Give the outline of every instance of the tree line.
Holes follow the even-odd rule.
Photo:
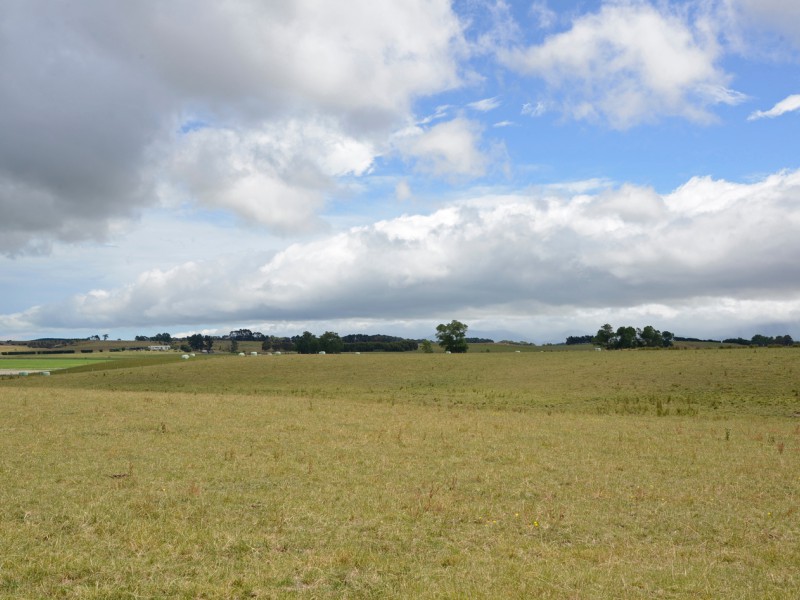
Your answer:
[[[355,352],[394,352],[415,351],[420,346],[418,341],[393,336],[383,335],[352,334],[341,337],[338,333],[328,331],[319,336],[307,331],[301,335],[290,338],[292,345],[291,349],[301,354]],[[265,341],[261,348],[266,350],[273,349],[272,344]]]
[[[306,354],[323,352],[330,353],[353,352],[395,352],[414,351],[419,348],[419,341],[395,336],[384,335],[352,334],[341,336],[337,332],[327,331],[318,336],[308,331],[291,337],[266,335],[261,332],[247,329],[236,329],[226,335],[214,336],[194,334],[183,339],[174,338],[168,333],[160,333],[153,336],[136,336],[136,341],[150,341],[168,344],[174,342],[181,342],[180,348],[184,350],[210,351],[214,348],[222,348],[226,351],[234,352],[238,351],[239,342],[261,342],[262,351],[273,352],[295,352]]]
[[[737,344],[747,346],[756,346],[760,347],[773,346],[791,346],[795,343],[793,339],[790,335],[776,336],[775,337],[756,334],[749,341],[740,337],[736,338],[730,338],[723,340],[723,343],[730,344]]]
[[[595,335],[570,336],[566,337],[566,345],[586,344],[590,343],[608,349],[615,349],[649,347],[671,347],[676,341],[707,342],[761,347],[772,346],[791,346],[795,343],[792,337],[788,334],[781,336],[766,336],[758,333],[748,340],[740,337],[734,338],[728,338],[721,341],[717,340],[686,337],[678,337],[668,331],[660,331],[649,325],[641,329],[630,326],[625,326],[615,329],[609,324],[604,324]]]
[[[662,347],[669,347],[673,345],[674,335],[668,331],[660,331],[649,325],[641,329],[630,326],[623,326],[615,329],[608,323],[603,325],[592,339],[592,343],[607,349],[623,349],[645,347],[655,348]]]

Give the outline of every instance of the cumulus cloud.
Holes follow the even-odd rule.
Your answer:
[[[754,183],[738,183],[704,177],[693,178],[669,194],[660,194],[649,188],[629,185],[589,191],[593,186],[546,190],[526,195],[481,196],[456,203],[428,215],[408,215],[288,247],[258,265],[253,258],[187,262],[170,269],[152,269],[127,286],[109,290],[97,290],[0,318],[1,328],[139,326],[188,323],[381,319],[419,320],[447,313],[502,321],[576,318],[576,323],[648,315],[674,322],[682,318],[702,323],[703,315],[716,315],[720,324],[796,317],[800,312],[800,277],[798,228],[800,224],[800,170],[775,174]]]
[[[283,122],[270,122],[244,130],[216,128],[201,128],[188,132],[175,144],[169,165],[170,181],[206,207],[228,210],[248,221],[265,225],[276,231],[301,231],[312,226],[323,203],[325,191],[333,185],[336,177],[363,174],[370,169],[376,150],[369,142],[346,135],[333,124],[311,119],[301,121],[293,119]]]
[[[684,17],[640,2],[618,2],[604,5],[597,13],[582,15],[574,20],[569,30],[548,36],[542,44],[499,52],[501,62],[515,71],[544,80],[555,104],[569,117],[576,119],[603,120],[613,128],[623,129],[666,116],[680,117],[699,122],[707,122],[713,119],[708,107],[718,104],[735,104],[743,99],[742,95],[728,88],[730,77],[716,65],[721,50],[705,22],[688,23]]]
[[[46,252],[53,240],[72,241],[104,238],[112,221],[130,218],[157,201],[162,184],[183,186],[190,200],[224,209],[278,230],[290,229],[318,210],[325,192],[340,173],[362,174],[393,130],[409,119],[414,99],[460,85],[459,65],[464,46],[460,23],[446,0],[397,2],[362,0],[340,4],[301,0],[291,3],[178,1],[167,4],[151,0],[112,6],[96,0],[70,5],[34,0],[11,0],[0,7],[0,106],[0,211],[0,253]],[[202,172],[209,160],[224,176],[230,190],[218,195]],[[236,165],[222,158],[234,138],[242,142]],[[264,152],[283,151],[276,164],[269,164]],[[184,127],[187,122],[203,122],[200,132]],[[305,129],[296,125],[298,119],[312,123]],[[281,147],[288,133],[290,147]]]
[[[789,112],[800,110],[800,95],[790,95],[790,96],[779,102],[772,108],[766,111],[755,111],[748,116],[748,120],[756,120],[764,118],[772,118],[780,116]]]
[[[488,167],[489,158],[481,149],[482,126],[478,122],[461,117],[442,122],[428,128],[415,126],[402,131],[396,138],[396,146],[401,154],[415,161],[418,170],[440,177],[453,178],[465,177],[470,178],[482,176]]]

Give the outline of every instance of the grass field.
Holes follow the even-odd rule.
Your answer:
[[[13,370],[50,370],[65,369],[102,363],[110,359],[98,358],[78,358],[70,355],[67,357],[48,357],[4,358],[0,359],[0,370],[12,369]]]
[[[31,371],[48,370],[56,373],[68,370],[72,373],[123,368],[129,366],[142,367],[174,362],[180,360],[180,355],[173,353],[152,353],[144,354],[137,352],[120,352],[120,353],[86,356],[70,354],[66,355],[46,356],[38,355],[32,356],[0,357],[0,373],[4,371],[18,371],[27,370]]]
[[[632,352],[590,352],[210,357],[148,365],[132,358],[109,369],[0,382],[0,598],[133,598],[413,597],[670,598],[795,598],[800,587],[800,352],[790,349]]]

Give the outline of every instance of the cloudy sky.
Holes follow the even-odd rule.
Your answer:
[[[653,326],[691,337],[800,333],[800,4],[786,0],[452,0],[245,0],[97,1],[3,0],[0,11],[0,340],[109,334],[112,339],[159,333],[223,333],[243,327],[277,335],[327,331],[432,336],[437,323],[459,318],[475,334],[545,343],[595,331],[603,324]]]

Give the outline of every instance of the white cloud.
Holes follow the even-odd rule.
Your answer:
[[[369,143],[344,134],[334,123],[317,119],[293,120],[282,122],[269,122],[258,128],[254,126],[243,131],[218,128],[202,128],[183,134],[174,147],[172,160],[168,167],[167,179],[183,189],[205,207],[229,210],[248,222],[258,223],[279,231],[299,231],[312,226],[323,203],[324,192],[335,184],[335,178],[347,175],[361,175],[369,170],[377,150]]]
[[[455,107],[454,106],[445,104],[446,105],[440,105],[436,107],[434,112],[419,120],[418,125],[425,125],[429,124],[434,121],[439,120],[446,118],[450,115],[452,111]]]
[[[511,7],[505,0],[494,0],[487,2],[473,2],[461,3],[460,12],[473,39],[471,51],[477,54],[491,54],[499,47],[505,47],[519,39],[520,35],[520,29],[513,15]]]
[[[537,117],[541,116],[547,112],[548,108],[546,103],[539,100],[536,104],[530,103],[524,103],[521,110],[521,114],[530,116]]]
[[[423,172],[446,178],[463,177],[472,178],[482,176],[486,171],[490,159],[480,150],[482,129],[480,123],[461,117],[441,123],[427,129],[412,127],[402,132],[396,139],[396,146],[402,154],[415,160],[418,169]]]
[[[530,11],[531,15],[535,18],[539,27],[543,29],[549,29],[554,26],[557,20],[557,14],[549,8],[545,0],[536,0],[531,4]]]
[[[467,106],[472,109],[481,112],[488,112],[493,110],[501,106],[501,102],[499,97],[492,97],[473,102],[468,104]]]
[[[400,201],[406,201],[410,199],[413,195],[412,191],[409,184],[407,180],[403,179],[398,182],[395,187],[395,197]]]
[[[137,216],[158,202],[158,188],[183,186],[184,199],[230,211],[280,232],[296,228],[320,209],[337,176],[364,174],[395,128],[411,119],[414,100],[462,85],[459,63],[466,51],[460,23],[447,0],[410,0],[406,2],[359,0],[342,4],[303,0],[287,3],[246,0],[234,3],[179,0],[165,4],[152,0],[116,5],[90,0],[72,6],[34,0],[5,2],[0,10],[3,32],[0,59],[0,131],[0,254],[48,252],[53,241],[103,240],[109,235],[112,222]],[[208,185],[203,159],[222,171],[230,188]],[[175,136],[186,121],[201,121],[205,128]],[[223,164],[233,142],[240,142],[229,159]],[[277,151],[277,165],[265,154]],[[165,160],[178,171],[163,168]]]
[[[707,107],[720,103],[734,104],[742,100],[743,96],[728,89],[729,76],[715,65],[720,53],[718,45],[703,21],[693,27],[680,16],[638,1],[605,4],[598,12],[577,17],[568,31],[549,36],[542,44],[515,50],[499,51],[502,63],[518,72],[543,79],[552,95],[552,100],[567,115],[576,119],[605,120],[614,128],[623,129],[645,122],[651,122],[665,116],[676,116],[699,122],[708,122],[713,118]]]
[[[791,95],[779,102],[772,108],[766,111],[755,111],[748,116],[748,120],[755,120],[765,118],[772,118],[780,116],[789,112],[800,110],[800,95]]]
[[[429,215],[408,215],[308,242],[293,244],[259,265],[253,257],[186,262],[169,269],[150,269],[128,286],[76,295],[67,300],[0,317],[1,328],[146,326],[204,323],[334,321],[352,319],[418,321],[447,313],[504,321],[524,319],[541,324],[551,318],[551,328],[574,317],[575,323],[626,322],[651,315],[671,324],[693,323],[700,327],[714,315],[721,329],[743,323],[790,321],[796,329],[800,312],[800,238],[796,235],[800,222],[800,171],[780,172],[754,183],[746,184],[696,177],[669,194],[661,195],[651,189],[629,185],[604,189],[602,182],[578,184],[551,193],[546,189],[526,195],[481,196],[450,205]]]

